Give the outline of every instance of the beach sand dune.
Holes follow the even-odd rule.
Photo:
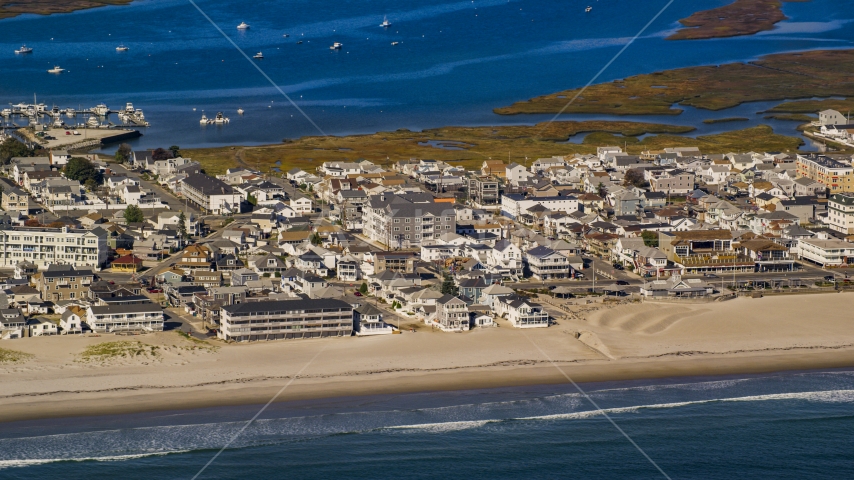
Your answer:
[[[854,366],[854,316],[850,315],[851,293],[754,299],[744,298],[717,303],[646,303],[615,306],[579,307],[575,316],[562,317],[556,327],[519,330],[500,319],[498,327],[453,334],[425,331],[386,336],[228,344],[212,341],[204,345],[171,332],[128,337],[115,336],[30,338],[0,343],[0,347],[32,354],[33,358],[21,363],[0,365],[0,421],[56,416],[89,415],[265,402],[299,371],[306,368],[279,400],[566,382],[556,365],[579,381],[592,381]],[[85,352],[99,351],[109,342],[140,342],[129,350],[142,353],[112,358],[83,359]]]

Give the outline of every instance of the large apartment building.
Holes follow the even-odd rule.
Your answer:
[[[67,228],[27,227],[0,228],[0,267],[13,267],[21,261],[30,261],[41,270],[47,269],[50,264],[63,264],[78,267],[88,267],[98,270],[106,264],[108,251],[107,232],[100,228],[89,230]]]
[[[802,155],[798,154],[796,163],[797,173],[798,177],[808,178],[820,183],[830,190],[830,193],[847,192],[854,192],[854,167],[849,163],[844,163],[824,155],[815,154]]]
[[[364,233],[373,240],[394,248],[408,248],[432,243],[443,234],[456,232],[456,212],[452,203],[436,203],[430,193],[419,193],[399,195],[386,193],[370,197],[364,209],[365,217]]]
[[[292,300],[250,302],[225,306],[221,308],[219,336],[222,340],[251,341],[302,338],[314,338],[335,336],[342,337],[350,336],[353,331],[353,307],[344,301],[333,299],[302,299]]]
[[[239,192],[229,185],[215,178],[200,173],[190,175],[181,181],[181,192],[187,199],[210,213],[218,215],[240,213],[241,205],[244,200],[243,194]]]

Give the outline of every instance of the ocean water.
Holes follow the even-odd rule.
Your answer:
[[[511,479],[522,478],[648,479],[664,478],[591,404],[569,385],[348,398],[276,404],[249,426],[199,478],[214,479],[249,478],[325,479],[330,478],[398,479],[421,478]],[[608,415],[673,479],[755,479],[852,478],[854,474],[854,372],[837,370],[742,377],[704,378],[589,384],[583,386]],[[84,418],[3,424],[0,430],[0,479],[89,479],[93,478],[152,479],[192,478],[257,411],[259,405],[121,416]]]
[[[187,0],[139,0],[128,6],[110,7],[46,17],[30,15],[0,21],[0,104],[31,101],[34,94],[49,105],[86,108],[102,102],[117,110],[127,101],[144,110],[152,125],[136,143],[137,148],[178,144],[184,147],[269,143],[307,135],[364,133],[402,128],[419,129],[449,125],[534,123],[550,116],[497,116],[491,109],[538,95],[586,84],[665,4],[667,0],[473,0],[287,0],[197,0],[198,5],[250,56],[261,50],[266,58],[257,63],[317,124],[319,131],[298,113],[207,21]],[[687,42],[665,41],[680,19],[699,9],[725,4],[731,0],[675,1],[624,54],[603,73],[601,81],[669,68],[752,59],[767,53],[820,48],[851,48],[853,37],[854,2],[819,0],[783,4],[789,19],[770,32],[750,37]],[[692,136],[745,127],[749,123],[704,125],[699,120],[734,115],[730,112],[699,112],[653,119],[701,126]],[[232,119],[230,125],[201,127],[198,121],[203,111],[210,117],[220,110]],[[777,132],[796,135],[794,122],[770,122]],[[751,125],[765,122],[757,113],[761,105],[744,106]],[[23,56],[12,53],[24,42],[35,49],[33,54]],[[53,76],[45,71],[57,64],[69,71]],[[378,27],[385,15],[393,25],[387,29]],[[569,115],[564,118],[606,118],[598,115]],[[327,48],[335,41],[345,45],[339,52]],[[114,51],[121,42],[131,48],[127,53]],[[235,28],[243,20],[252,28],[242,32]],[[247,110],[241,118],[236,112],[238,107]]]

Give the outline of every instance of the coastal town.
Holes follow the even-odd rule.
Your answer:
[[[251,342],[329,337],[359,337],[424,331],[451,333],[504,326],[517,329],[547,328],[566,316],[570,305],[610,302],[674,301],[713,302],[744,296],[840,291],[852,287],[847,269],[854,263],[854,169],[848,154],[759,152],[706,153],[695,147],[679,147],[630,155],[619,146],[599,147],[596,154],[542,157],[522,164],[486,159],[477,171],[430,159],[397,159],[384,166],[367,161],[328,161],[312,169],[290,168],[275,176],[240,166],[210,177],[199,162],[183,157],[179,147],[134,152],[124,143],[115,156],[42,149],[38,156],[14,156],[2,167],[0,232],[2,281],[0,339],[28,341],[51,335],[146,335],[171,329],[210,342]],[[818,133],[838,139],[854,129],[838,111],[822,111],[815,122]]]

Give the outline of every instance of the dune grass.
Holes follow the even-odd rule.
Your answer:
[[[31,359],[35,356],[34,355],[10,349],[0,348],[0,364],[4,364],[21,363]]]
[[[150,358],[159,356],[159,351],[160,347],[147,344],[137,341],[113,341],[88,346],[84,351],[79,354],[79,360],[85,362],[100,362],[109,360],[141,357]]]

